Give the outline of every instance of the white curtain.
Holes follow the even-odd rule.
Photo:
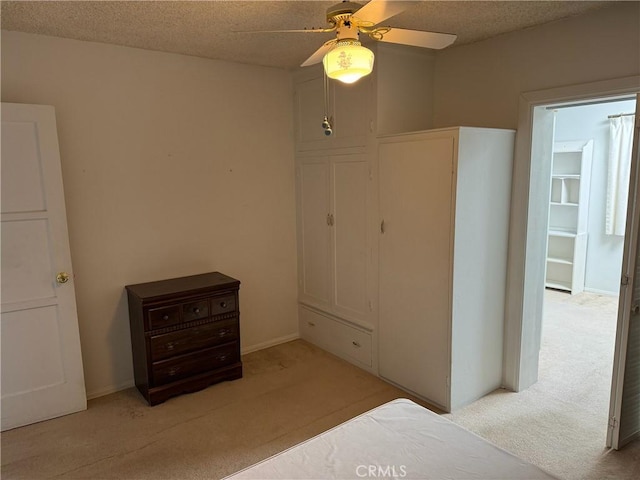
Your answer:
[[[610,132],[609,155],[605,234],[614,235],[624,236],[625,230],[632,148],[634,124],[635,117],[631,114],[610,119]]]

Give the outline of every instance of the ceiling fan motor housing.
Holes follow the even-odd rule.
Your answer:
[[[364,6],[353,2],[345,1],[336,5],[329,7],[326,14],[327,22],[336,25],[349,19],[350,16]]]

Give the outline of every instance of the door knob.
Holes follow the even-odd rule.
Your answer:
[[[57,274],[56,279],[57,283],[62,284],[67,283],[70,277],[71,276],[67,273],[65,272],[61,272]]]

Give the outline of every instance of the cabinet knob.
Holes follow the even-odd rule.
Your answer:
[[[356,341],[352,341],[352,343],[355,347],[360,348],[361,346],[361,344],[360,343]]]
[[[169,350],[173,350],[175,348],[175,344],[172,342],[170,342],[166,344],[166,349]]]
[[[180,370],[180,367],[173,367],[168,371],[168,375],[171,376],[173,376],[177,374]]]
[[[228,357],[228,355],[221,355],[217,357],[217,360],[221,362],[225,361]]]
[[[220,307],[223,308],[227,308],[227,306],[226,302],[222,301],[221,303],[220,301]]]
[[[165,321],[169,320],[169,315],[166,314],[161,318]]]
[[[315,323],[310,321],[309,320],[308,325],[311,327],[315,327]]]
[[[196,308],[193,308],[193,313],[198,314],[200,313],[200,309],[198,307],[194,307]]]
[[[219,334],[219,337],[223,337],[229,334],[230,332],[230,330],[226,329],[221,329],[218,334]]]

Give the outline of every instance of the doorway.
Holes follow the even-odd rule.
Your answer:
[[[548,204],[550,193],[551,161],[540,161],[551,156],[553,147],[554,111],[538,107],[584,103],[596,99],[615,99],[625,96],[635,96],[640,89],[640,76],[617,79],[526,93],[521,95],[515,157],[510,235],[508,280],[505,326],[504,376],[503,380],[505,388],[516,391],[527,389],[538,381],[540,343],[542,330],[542,314],[545,289]],[[620,310],[616,332],[616,346],[611,404],[620,413],[621,398],[627,398],[627,406],[637,405],[628,394],[636,394],[623,386],[634,384],[624,381],[632,371],[624,367],[630,357],[634,369],[636,363],[635,332],[640,324],[636,319],[633,289],[621,289]],[[640,198],[636,194],[640,181],[635,153],[630,175],[632,207],[626,220],[630,227],[624,241],[623,280],[633,287],[637,248]],[[608,428],[614,440],[625,424],[632,425],[626,438],[636,432],[635,418],[622,414],[623,419]],[[638,125],[635,129],[634,150],[637,153]],[[616,441],[606,443],[618,448]]]
[[[628,122],[635,111],[636,97],[596,99],[574,104],[539,106],[553,111],[553,146],[551,154],[550,190],[548,212],[546,268],[538,381],[562,390],[568,404],[584,412],[584,422],[592,422],[593,431],[600,431],[604,440],[606,433],[624,245],[624,224],[614,229],[615,217],[626,219],[626,197],[617,198],[625,203],[616,210],[616,191],[628,191],[629,172],[619,170],[630,166],[628,161],[621,167],[609,158],[618,151],[617,144],[621,142],[628,144],[624,152],[630,157],[632,136],[612,137],[621,122]]]

